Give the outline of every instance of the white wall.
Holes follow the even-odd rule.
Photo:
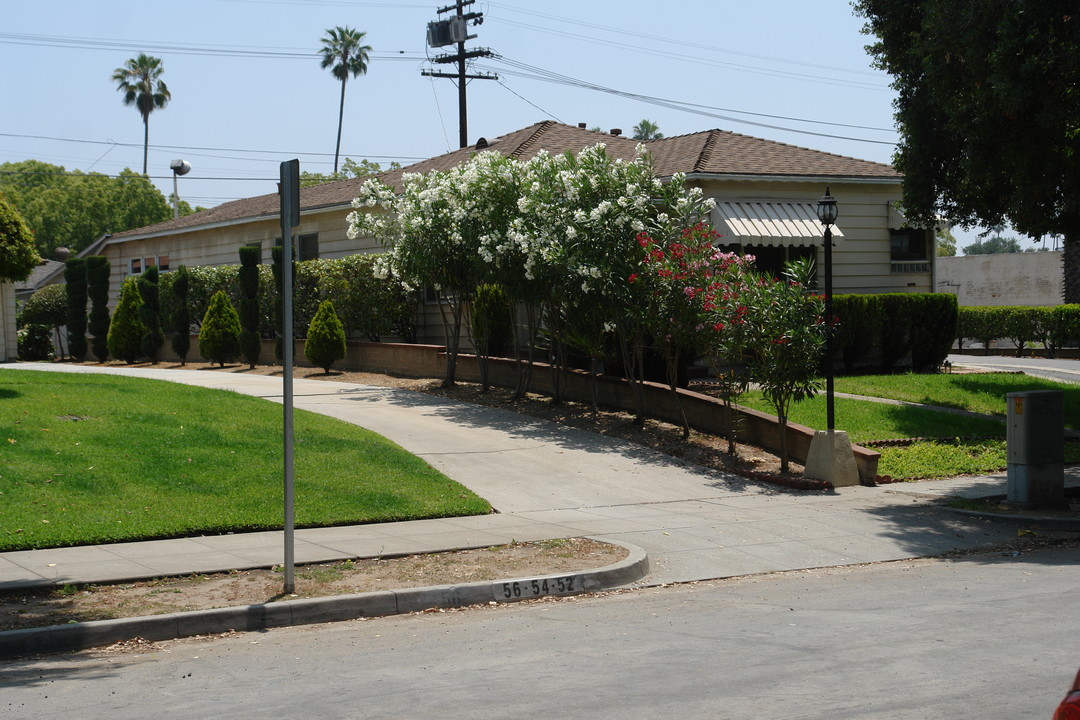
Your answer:
[[[16,311],[14,283],[0,282],[0,363],[17,360],[17,342],[15,317]]]
[[[1062,252],[1010,253],[937,258],[937,291],[955,293],[961,306],[1053,306],[1063,303],[1063,281]]]

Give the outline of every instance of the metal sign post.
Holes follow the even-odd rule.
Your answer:
[[[284,594],[291,594],[295,591],[294,566],[294,476],[293,449],[293,322],[292,229],[299,225],[299,161],[294,159],[280,163],[280,181],[279,185],[282,249],[282,345],[283,397],[284,515]]]

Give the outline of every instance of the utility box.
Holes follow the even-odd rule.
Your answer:
[[[1010,392],[1006,395],[1007,407],[1007,501],[1022,507],[1061,507],[1065,505],[1064,484],[1064,392],[1055,390]]]

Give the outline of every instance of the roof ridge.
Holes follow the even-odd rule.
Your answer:
[[[516,158],[519,157],[534,144],[536,143],[543,134],[553,126],[557,124],[555,121],[545,120],[536,124],[536,130],[527,138],[521,143],[517,147],[514,151],[508,153],[508,156]]]
[[[707,130],[707,137],[694,167],[694,172],[698,172],[703,170],[711,159],[713,151],[717,142],[717,136],[718,130]]]

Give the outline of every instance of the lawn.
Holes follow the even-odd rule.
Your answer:
[[[103,375],[0,370],[0,551],[282,528],[283,514],[281,406],[234,393],[146,379]],[[490,513],[490,504],[383,437],[332,418],[298,410],[295,414],[295,526],[310,527]]]
[[[1060,383],[1015,373],[948,373],[944,374],[913,374],[858,376],[836,378],[836,392],[887,398],[968,410],[980,413],[1006,416],[1006,393],[1033,390],[1060,390],[1064,392],[1065,423],[1068,427],[1080,428],[1080,385]]]
[[[1080,387],[1009,373],[982,374],[907,374],[843,377],[835,379],[837,392],[900,400],[995,415],[1001,419],[974,417],[909,406],[899,406],[842,398],[835,398],[837,428],[848,432],[852,441],[858,443],[897,438],[935,438],[902,447],[882,447],[878,473],[896,478],[933,478],[1000,471],[1006,467],[1005,393],[1032,390],[1055,389],[1064,391],[1066,426],[1080,427]],[[826,404],[824,394],[813,399],[792,405],[790,421],[815,428],[826,427]],[[749,392],[740,399],[739,403],[772,413],[759,392]],[[1066,462],[1080,462],[1080,447],[1070,442],[1066,447]]]
[[[967,437],[1005,437],[1005,419],[973,417],[918,407],[886,404],[835,397],[836,428],[847,431],[852,442],[921,437],[944,438]],[[826,428],[826,400],[823,392],[812,399],[791,405],[789,421],[819,429]],[[774,413],[759,391],[751,391],[740,397],[739,403],[765,412]]]

